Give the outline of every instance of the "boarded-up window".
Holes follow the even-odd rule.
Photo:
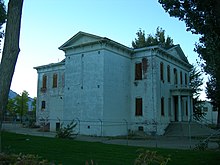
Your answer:
[[[53,74],[53,88],[57,88],[57,76],[58,78],[57,74]]]
[[[178,81],[177,70],[178,69],[174,68],[174,84],[178,84]]]
[[[135,80],[142,80],[142,63],[136,63],[135,66]]]
[[[164,73],[163,62],[161,62],[160,65],[160,77],[161,81],[164,81]]]
[[[164,108],[164,97],[162,97],[161,100],[161,116],[164,116],[165,115]]]
[[[167,81],[170,82],[170,66],[168,64],[167,69]]]
[[[47,102],[43,101],[41,103],[41,108],[43,111],[46,107],[46,103]]]
[[[47,77],[48,76],[44,75],[43,76],[42,88],[44,88],[44,90],[47,86]]]
[[[180,73],[180,84],[182,85],[183,84],[182,71]]]
[[[136,98],[136,106],[135,115],[138,116],[142,116],[143,115],[142,108],[142,98]]]

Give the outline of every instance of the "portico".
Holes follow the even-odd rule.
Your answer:
[[[193,109],[192,104],[193,106],[192,95],[192,89],[188,86],[179,85],[175,85],[171,90],[171,121],[176,121],[180,122],[185,121],[190,121],[193,113]]]

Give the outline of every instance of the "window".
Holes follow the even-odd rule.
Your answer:
[[[161,62],[160,65],[160,77],[161,81],[164,81],[164,73],[163,62]]]
[[[185,107],[186,111],[186,116],[188,116],[188,102],[186,100],[185,104],[186,108]]]
[[[143,112],[142,111],[142,98],[136,98],[136,108],[135,115],[138,116],[142,116]]]
[[[174,70],[174,84],[178,84],[177,69],[175,67]]]
[[[41,103],[41,108],[43,111],[46,107],[46,103],[47,102],[43,101]]]
[[[135,66],[135,80],[142,80],[142,63],[136,63]]]
[[[53,88],[57,88],[57,74],[53,74]]]
[[[165,115],[164,110],[164,97],[162,97],[161,100],[161,116],[164,116]]]
[[[185,85],[189,84],[188,83],[188,79],[186,78],[188,77],[186,72],[185,75]]]
[[[182,75],[182,70],[180,73],[180,83],[182,86],[183,82]]]
[[[167,81],[170,82],[170,66],[168,64],[167,69]]]
[[[46,89],[47,85],[47,76],[45,75],[43,75],[43,79],[42,88]]]

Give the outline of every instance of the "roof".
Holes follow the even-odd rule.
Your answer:
[[[43,69],[57,66],[64,65],[65,63],[65,59],[63,59],[63,60],[57,63],[52,63],[45,65],[34,67],[34,69],[38,70],[39,69]]]
[[[66,50],[78,47],[89,45],[97,43],[106,43],[111,44],[115,46],[128,51],[132,51],[133,49],[121,44],[110,39],[106,37],[102,37],[95,35],[87,33],[80,31],[58,48],[61,50],[66,51]]]

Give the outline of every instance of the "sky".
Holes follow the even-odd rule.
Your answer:
[[[37,97],[37,71],[33,67],[54,63],[58,62],[65,58],[64,52],[57,48],[78,32],[81,31],[108,38],[120,43],[131,48],[131,43],[136,37],[136,33],[140,28],[145,31],[145,34],[155,34],[156,30],[158,26],[165,30],[165,35],[171,37],[175,44],[179,44],[188,58],[189,62],[195,64],[198,56],[193,50],[197,41],[198,43],[199,36],[186,31],[185,23],[180,21],[176,18],[170,17],[156,0],[24,0],[21,25],[20,42],[20,52],[17,63],[11,86],[12,90],[20,94],[24,89],[28,92],[30,97]],[[6,7],[9,0],[5,0]]]

